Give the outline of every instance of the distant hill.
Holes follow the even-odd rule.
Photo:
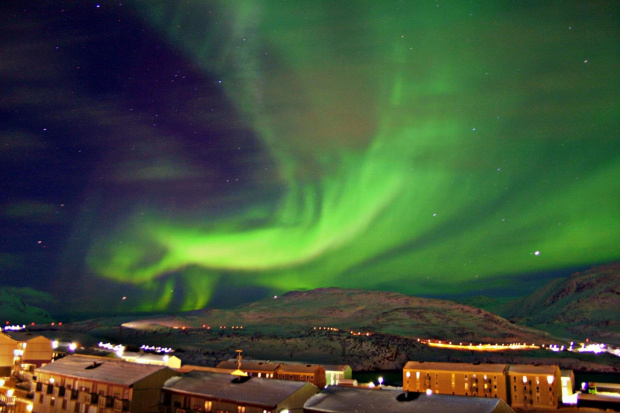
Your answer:
[[[503,315],[514,322],[550,332],[556,335],[579,338],[583,340],[588,338],[592,341],[609,343],[620,346],[620,262],[607,265],[598,266],[582,272],[578,272],[563,279],[556,279],[522,299],[517,300],[507,307]]]
[[[350,364],[354,370],[399,370],[409,360],[500,363],[557,363],[565,368],[599,371],[620,371],[620,361],[611,355],[594,358],[576,353],[554,353],[544,349],[482,353],[471,350],[438,349],[424,344],[423,339],[470,343],[559,343],[563,342],[542,331],[512,323],[501,317],[478,308],[443,300],[412,297],[396,293],[352,289],[324,288],[315,290],[290,292],[278,297],[264,299],[232,309],[215,309],[129,320],[123,317],[100,318],[56,326],[49,332],[60,340],[77,341],[86,348],[100,341],[110,341],[136,348],[144,344],[173,348],[184,363],[213,366],[236,355],[236,349],[242,349],[245,359],[300,361],[327,364]]]
[[[0,321],[3,323],[7,322],[10,324],[20,324],[48,322],[52,319],[48,312],[35,304],[38,303],[49,303],[53,301],[52,296],[48,293],[37,291],[27,288],[0,288],[0,315],[3,319]]]
[[[229,310],[202,310],[175,317],[156,318],[127,324],[157,325],[169,327],[178,326],[199,327],[205,324],[216,326],[224,325],[229,326],[242,325],[246,328],[260,327],[263,331],[289,329],[311,328],[315,326],[334,327],[344,330],[393,334],[407,337],[470,342],[536,342],[549,341],[549,336],[540,331],[516,325],[496,315],[484,310],[444,300],[413,297],[391,292],[333,288],[323,288],[303,292],[297,291],[287,293],[277,298],[265,299]]]

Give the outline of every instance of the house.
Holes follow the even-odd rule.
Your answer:
[[[307,400],[319,391],[317,387],[307,382],[300,382],[245,376],[238,376],[222,373],[199,371],[193,371],[180,376],[171,378],[164,385],[162,391],[160,413],[221,412],[250,413],[257,413],[289,411],[300,411]]]
[[[506,364],[455,363],[454,363],[408,361],[403,369],[403,391],[424,392],[429,389],[435,394],[442,394],[491,398],[499,398],[509,403],[505,374]]]
[[[231,359],[231,360],[220,362],[217,366],[218,369],[238,369],[246,373],[252,377],[275,378],[284,380],[305,381],[309,381],[319,388],[325,387],[326,379],[325,369],[320,365],[296,363],[270,362],[271,361],[249,360]]]
[[[338,386],[328,386],[321,392],[310,398],[304,405],[303,411],[307,413],[319,413],[354,412],[358,413],[373,412],[387,412],[396,413],[403,412],[465,413],[514,413],[513,409],[502,400],[498,398],[468,397],[437,394],[430,394],[414,392],[404,392],[399,389],[388,388],[374,389]]]
[[[277,363],[273,362],[256,360],[244,360],[241,363],[238,359],[231,360],[220,362],[216,367],[220,369],[236,370],[238,368],[252,377],[275,378],[277,369],[280,367],[281,363]]]
[[[16,342],[13,351],[14,360],[13,369],[14,373],[19,370],[34,372],[35,368],[51,363],[54,356],[53,341],[42,335],[36,335],[30,332],[16,331],[11,331],[6,333],[11,338]]]
[[[325,370],[321,365],[309,364],[282,364],[277,368],[277,379],[300,381],[306,381],[312,383],[320,389],[325,388],[326,380]]]
[[[0,333],[0,377],[10,377],[14,366],[15,351],[18,345],[18,342],[6,334]]]
[[[523,408],[535,408],[556,409],[558,408],[561,395],[561,371],[557,365],[543,365],[539,366],[529,365],[519,365],[515,364],[509,366],[507,370],[507,377],[508,381],[510,398],[509,402],[511,406]]]
[[[326,385],[335,385],[339,384],[343,380],[352,380],[352,368],[348,365],[323,365],[325,370],[326,380]]]
[[[22,368],[26,370],[32,371],[36,368],[52,362],[53,353],[52,340],[40,335],[30,338],[24,342],[23,354],[21,356],[21,360]]]
[[[143,413],[156,411],[161,389],[166,380],[179,374],[168,367],[133,363],[118,359],[78,355],[70,355],[37,369],[37,379],[34,397],[34,412],[41,413],[116,413],[122,412]]]

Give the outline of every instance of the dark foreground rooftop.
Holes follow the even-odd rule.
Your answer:
[[[304,411],[320,413],[353,412],[359,413],[380,411],[397,413],[401,412],[468,413],[515,413],[502,399],[458,396],[436,394],[428,395],[421,393],[410,392],[406,393],[399,389],[384,388],[378,389],[370,389],[334,386],[329,386],[320,393],[315,395],[304,404]]]

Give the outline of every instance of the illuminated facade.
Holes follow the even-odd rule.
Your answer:
[[[405,391],[424,392],[430,389],[433,393],[466,396],[497,398],[507,401],[507,393],[505,376],[506,364],[443,363],[437,362],[421,362],[409,361],[403,369],[403,387]]]
[[[421,392],[429,391],[433,393],[490,398],[500,398],[512,407],[557,409],[561,399],[561,373],[559,367],[554,365],[544,366],[492,364],[423,362],[409,361],[403,369],[403,387],[404,391]]]
[[[156,411],[162,387],[166,380],[178,373],[167,367],[138,364],[116,359],[77,355],[71,355],[37,369],[37,379],[34,398],[34,412],[39,413],[143,413]]]
[[[18,342],[7,335],[0,332],[0,377],[10,377],[14,365],[15,351],[17,347]]]
[[[508,402],[512,407],[531,408],[545,408],[556,409],[559,405],[559,401],[561,394],[561,373],[558,366],[510,365],[507,370],[507,376],[510,389],[510,399]]]

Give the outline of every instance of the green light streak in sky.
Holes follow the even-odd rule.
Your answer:
[[[570,10],[513,8],[491,1],[485,7],[464,4],[441,10],[415,2],[386,5],[380,2],[239,2],[181,4],[166,2],[139,4],[154,26],[207,72],[221,79],[224,91],[269,150],[285,192],[270,216],[247,205],[248,214],[262,218],[251,225],[241,216],[231,220],[205,218],[210,228],[162,219],[156,209],[145,217],[129,217],[125,223],[132,231],[118,237],[102,238],[89,255],[89,264],[101,276],[150,288],[154,281],[171,273],[182,273],[187,284],[197,283],[203,297],[186,299],[183,309],[199,308],[207,304],[220,274],[229,274],[235,282],[283,290],[332,286],[394,289],[411,294],[446,293],[452,284],[476,280],[618,259],[620,209],[618,205],[620,168],[616,138],[618,129],[617,79],[611,78],[619,53],[609,39],[593,51],[591,45],[607,37],[614,27],[581,21],[582,38],[566,30],[576,18]],[[162,310],[171,304],[166,292],[146,307]],[[595,64],[583,64],[586,53]]]

